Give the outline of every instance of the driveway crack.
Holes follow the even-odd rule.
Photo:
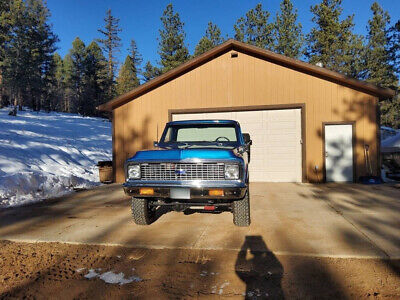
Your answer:
[[[193,244],[192,247],[193,248],[195,248],[196,244],[200,241],[205,234],[205,233],[209,226],[209,222],[208,221],[203,231],[202,232]]]

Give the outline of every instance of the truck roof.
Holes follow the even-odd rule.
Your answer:
[[[192,120],[174,121],[168,122],[167,125],[181,125],[200,124],[227,124],[238,125],[238,122],[234,120],[214,120],[211,119],[207,120]]]

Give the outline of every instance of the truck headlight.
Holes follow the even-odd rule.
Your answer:
[[[140,169],[140,165],[136,164],[134,165],[129,165],[127,171],[128,178],[126,179],[139,179],[141,174]]]
[[[239,166],[237,165],[225,165],[225,179],[234,180],[239,179]]]

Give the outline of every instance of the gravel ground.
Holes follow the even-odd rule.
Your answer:
[[[190,250],[157,250],[85,245],[75,245],[55,243],[19,243],[0,241],[0,299],[21,298],[94,299],[132,298],[159,299],[215,298],[262,299],[297,298],[354,298],[400,299],[400,261],[391,260],[323,258],[290,256],[276,256],[269,252],[252,252],[252,245],[248,245],[239,252],[232,251]]]

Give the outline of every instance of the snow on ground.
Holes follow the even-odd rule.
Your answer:
[[[108,271],[104,273],[101,274],[96,272],[94,269],[90,269],[88,274],[84,275],[85,278],[90,279],[98,277],[100,279],[107,283],[114,284],[124,285],[133,282],[139,282],[143,280],[141,278],[137,276],[133,276],[126,278],[125,277],[124,273],[120,272],[121,273],[115,273],[112,271]]]
[[[18,206],[30,202],[39,201],[46,198],[62,195],[71,191],[75,188],[87,188],[99,184],[97,162],[103,160],[111,160],[112,155],[111,134],[111,124],[108,120],[100,118],[84,117],[74,114],[25,111],[19,111],[16,117],[8,116],[9,108],[2,108],[0,112],[0,207]]]

